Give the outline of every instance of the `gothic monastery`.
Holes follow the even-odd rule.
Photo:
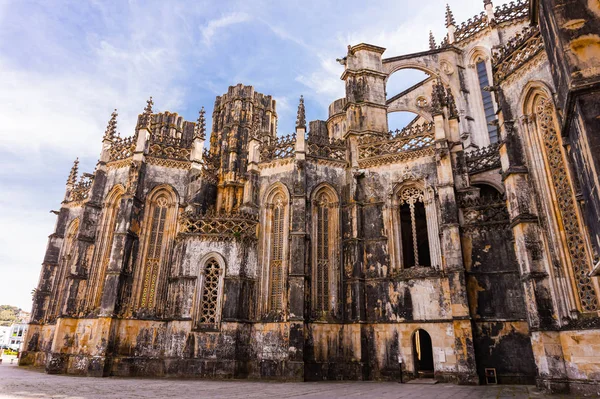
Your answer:
[[[300,97],[295,132],[284,137],[277,130],[277,108],[272,97],[240,83],[215,99],[211,129],[207,138],[204,108],[195,123],[170,112],[156,112],[150,99],[130,137],[116,135],[116,111],[108,122],[96,171],[78,176],[77,161],[70,172],[54,232],[49,237],[20,364],[44,367],[47,372],[99,376],[154,376],[296,380],[384,380],[428,378],[465,384],[532,383],[550,391],[586,394],[600,391],[600,266],[600,117],[600,2],[592,0],[526,0],[497,7],[485,0],[483,12],[460,25],[446,8],[447,35],[438,46],[430,34],[430,48],[416,54],[388,55],[382,47],[364,43],[351,46],[339,61],[344,67],[345,96],[330,103],[328,120],[305,121],[304,102]],[[424,71],[428,78],[400,93],[386,93],[386,82],[393,73],[408,68]],[[418,116],[403,130],[388,131],[388,113],[410,110]]]

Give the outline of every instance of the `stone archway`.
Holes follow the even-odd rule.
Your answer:
[[[433,378],[434,374],[434,369],[433,350],[431,336],[424,329],[418,329],[413,334],[412,340],[415,377],[420,378]]]

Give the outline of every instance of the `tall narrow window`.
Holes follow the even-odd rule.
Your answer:
[[[496,120],[496,118],[492,96],[489,91],[484,90],[485,87],[490,86],[486,64],[484,60],[479,60],[476,64],[477,73],[478,77],[483,104],[490,143],[496,143],[498,140],[497,126],[489,123]]]
[[[147,215],[148,219],[149,232],[146,237],[147,241],[143,266],[143,274],[142,281],[140,307],[145,308],[153,308],[155,305],[160,274],[168,238],[170,229],[167,229],[169,214],[170,201],[166,193],[161,193],[150,201],[150,210]]]
[[[314,318],[329,315],[334,312],[338,288],[338,281],[337,274],[339,270],[339,212],[337,195],[334,190],[326,186],[324,186],[314,192],[312,203],[312,233],[313,237],[312,244],[312,308]]]
[[[285,199],[282,193],[277,193],[273,200],[271,232],[270,271],[269,307],[271,311],[279,311],[283,310],[283,299],[284,275],[283,267],[284,245]]]
[[[591,266],[591,260],[586,249],[584,234],[579,223],[575,199],[563,153],[561,141],[555,118],[555,111],[552,102],[539,95],[534,102],[535,121],[537,130],[543,145],[544,153],[549,171],[549,175],[556,198],[556,203],[560,213],[560,223],[564,232],[572,266],[576,289],[583,311],[588,312],[596,312],[599,308],[598,298],[591,278],[588,274]]]
[[[329,198],[325,193],[321,193],[317,199],[317,229],[316,274],[314,283],[316,287],[315,304],[316,310],[320,312],[325,312],[328,310],[329,292],[329,240]]]
[[[400,193],[400,214],[402,249],[403,268],[425,266],[431,266],[426,214],[423,193],[420,189],[410,186],[403,189]]]
[[[199,327],[206,327],[217,328],[220,321],[221,288],[221,284],[223,272],[221,265],[213,256],[206,263],[204,267],[200,301],[200,307],[197,318]]]

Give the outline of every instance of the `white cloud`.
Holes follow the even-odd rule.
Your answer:
[[[155,110],[176,109],[182,106],[186,88],[178,79],[183,71],[181,49],[190,44],[177,23],[172,23],[175,15],[134,9],[136,17],[146,21],[133,20],[112,35],[106,32],[100,37],[91,30],[79,40],[83,48],[68,48],[69,42],[51,39],[57,25],[53,15],[43,15],[46,32],[40,29],[23,42],[43,63],[9,57],[19,51],[0,52],[0,151],[4,154],[0,159],[0,227],[0,253],[4,254],[0,262],[0,275],[17,277],[0,290],[0,304],[9,303],[26,308],[30,306],[30,291],[36,284],[48,236],[52,231],[55,219],[48,211],[59,207],[64,183],[73,159],[79,155],[81,162],[80,172],[92,172],[100,152],[102,136],[113,108],[118,108],[118,130],[125,136],[133,134],[137,116],[142,111],[149,94],[155,97]],[[158,20],[166,21],[159,34],[153,34]],[[0,32],[0,41],[7,43],[5,35],[12,33],[7,29]],[[42,45],[36,38],[46,35]],[[133,29],[134,35],[122,34]],[[116,18],[108,14],[102,18]],[[70,17],[63,13],[60,18]]]
[[[201,31],[205,45],[210,46],[212,43],[212,39],[216,32],[221,29],[225,28],[232,25],[248,21],[250,17],[247,13],[235,12],[230,14],[223,16],[217,19],[211,20],[203,27],[202,26]]]
[[[344,96],[345,93],[344,84],[340,77],[343,71],[343,67],[335,61],[333,54],[327,55],[319,56],[320,68],[305,74],[301,74],[296,77],[296,81],[300,82],[309,88],[313,92],[309,95],[315,98],[322,106],[327,107],[330,103],[339,98]]]

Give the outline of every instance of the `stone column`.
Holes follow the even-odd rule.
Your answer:
[[[458,208],[455,193],[455,185],[451,152],[449,146],[452,136],[446,116],[449,109],[445,106],[434,114],[435,134],[435,146],[437,169],[437,188],[441,214],[441,244],[444,261],[444,266],[449,286],[455,342],[455,351],[457,358],[457,377],[460,384],[477,384],[479,380],[477,376],[473,343],[473,337],[467,297],[465,270],[463,262],[458,215]]]
[[[295,178],[291,202],[290,261],[290,266],[288,280],[289,284],[288,305],[290,329],[289,348],[288,358],[290,363],[290,372],[295,373],[291,377],[303,379],[304,371],[305,322],[307,314],[307,306],[306,295],[307,289],[306,240],[307,236],[306,229],[306,200],[306,180],[304,140],[306,132],[306,123],[304,117],[304,105],[301,98],[296,129]]]

